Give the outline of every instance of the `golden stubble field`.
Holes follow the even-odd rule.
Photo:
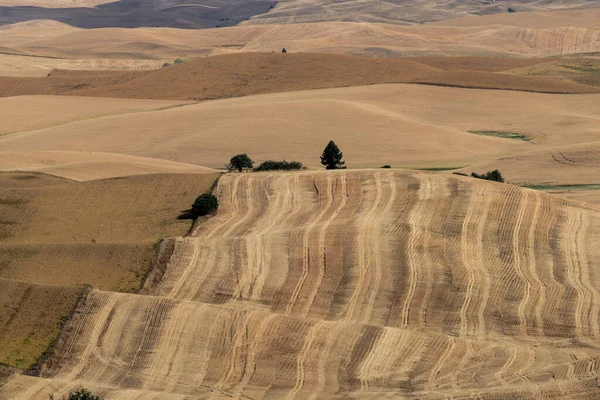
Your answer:
[[[370,86],[273,94],[205,102],[160,110],[107,116],[59,123],[52,127],[11,133],[0,137],[0,146],[4,151],[5,169],[38,168],[52,173],[77,175],[76,171],[86,165],[82,162],[44,167],[41,160],[97,152],[104,163],[94,170],[92,159],[88,170],[92,176],[119,169],[119,157],[131,157],[138,167],[125,169],[121,174],[139,170],[146,161],[158,171],[177,172],[171,168],[194,171],[193,164],[222,168],[235,153],[246,152],[257,162],[272,159],[298,160],[311,167],[319,166],[319,155],[328,140],[335,140],[341,148],[350,168],[377,167],[387,164],[397,167],[424,168],[465,168],[466,172],[500,169],[511,182],[526,184],[596,184],[597,158],[593,150],[600,140],[598,125],[598,94],[580,95],[559,95],[502,91],[476,90],[415,85],[375,85]],[[473,134],[481,131],[518,133],[527,137],[528,141]],[[50,98],[31,97],[39,102]],[[9,97],[0,101],[14,101]]]
[[[500,12],[506,4],[455,3],[452,12],[435,2],[414,5],[362,1],[328,4],[295,0],[279,3],[271,12],[236,27],[200,30],[155,28],[83,30],[53,21],[33,21],[0,27],[0,215],[0,399],[58,398],[83,385],[107,399],[152,399],[487,398],[547,398],[590,399],[599,398],[600,278],[596,267],[600,261],[600,180],[599,84],[600,9],[564,10],[582,4],[540,1],[519,4],[519,12],[461,18],[414,26],[385,25],[461,16],[478,7],[483,14]],[[231,156],[245,151],[255,160],[302,160],[310,169],[302,172],[226,174],[215,189],[221,205],[217,215],[200,221],[186,236],[191,221],[177,219],[200,193],[207,191]],[[321,150],[330,139],[337,141],[351,169],[334,172],[317,171]],[[451,174],[451,170],[483,172],[499,168],[510,184],[491,183]],[[73,1],[30,0],[27,5],[68,8]],[[25,369],[35,366],[36,377],[17,374],[6,378],[7,366]],[[164,62],[197,58],[177,65],[160,68]],[[90,0],[76,3],[90,8],[102,1]],[[439,172],[410,171],[405,168],[444,170]],[[393,169],[368,169],[391,163]]]
[[[109,399],[208,398],[411,398],[524,397],[591,399],[597,397],[600,279],[597,272],[600,209],[514,186],[428,173],[372,170],[366,171],[236,174],[222,177],[216,192],[222,204],[217,215],[198,227],[189,237],[177,239],[174,252],[162,281],[144,288],[144,296],[93,291],[81,305],[68,329],[68,334],[40,378],[14,377],[0,391],[5,398],[32,398],[62,393],[84,384]]]

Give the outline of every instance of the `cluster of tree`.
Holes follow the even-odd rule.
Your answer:
[[[179,64],[183,63],[187,61],[186,59],[178,58],[174,60],[173,64],[166,62],[168,63],[164,63],[162,67],[164,68],[170,66],[174,64]]]
[[[261,171],[284,170],[301,170],[305,168],[302,163],[295,161],[291,161],[289,162],[284,160],[280,161],[267,160],[267,161],[262,162],[259,166],[254,168],[254,171]]]
[[[196,199],[192,205],[191,210],[191,218],[197,218],[209,214],[217,210],[219,205],[217,197],[211,193],[205,193],[196,198]]]
[[[62,400],[101,400],[101,398],[88,390],[84,388],[82,388],[75,391],[70,392],[68,397],[67,398],[63,397]],[[53,395],[50,395],[50,400],[55,400]]]
[[[321,164],[325,166],[328,169],[344,169],[346,168],[342,153],[334,141],[330,141],[324,150],[321,156]],[[305,168],[302,163],[295,161],[277,161],[269,160],[260,164],[258,167],[254,168],[254,171],[283,170],[300,170]],[[241,153],[231,158],[227,168],[230,171],[236,171],[241,172],[244,170],[253,169],[254,163],[252,159],[245,153]]]
[[[498,169],[482,174],[478,174],[474,172],[470,175],[475,178],[493,181],[500,182],[504,182],[504,178],[500,172]]]

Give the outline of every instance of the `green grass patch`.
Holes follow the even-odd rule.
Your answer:
[[[0,198],[0,205],[13,206],[17,206],[22,205],[28,203],[28,201],[24,199],[20,198]]]
[[[531,189],[544,191],[547,190],[600,190],[600,183],[593,184],[576,184],[554,185],[547,184],[531,185],[522,185],[523,187]]]
[[[559,66],[571,70],[584,73],[590,73],[595,74],[600,73],[600,69],[598,66],[589,64],[573,65],[564,64]]]
[[[497,131],[466,131],[469,133],[477,135],[488,136],[500,138],[519,140],[530,142],[531,138],[523,134],[513,132]]]
[[[15,175],[17,176],[13,176],[12,179],[17,180],[25,180],[38,179],[42,178],[38,175]]]

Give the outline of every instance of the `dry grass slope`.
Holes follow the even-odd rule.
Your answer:
[[[190,221],[177,219],[181,212],[187,209],[197,195],[209,189],[217,174],[190,175],[161,174],[82,182],[74,182],[41,174],[21,173],[2,173],[0,195],[0,278],[13,279],[44,285],[73,285],[88,284],[105,290],[136,291],[152,262],[155,251],[152,246],[160,239],[184,234],[189,228]]]
[[[360,171],[230,175],[221,179],[217,191],[222,204],[216,217],[199,226],[191,236],[179,239],[163,281],[146,289],[146,296],[93,291],[73,321],[73,333],[49,364],[43,378],[15,377],[0,389],[2,398],[31,398],[63,393],[83,383],[110,399],[309,398],[412,398],[525,397],[593,399],[598,397],[600,277],[594,267],[599,261],[600,209],[512,186],[425,173],[378,171]]]
[[[0,322],[0,366],[6,365],[23,369],[27,369],[37,362],[40,356],[44,352],[59,333],[61,328],[61,323],[73,310],[83,288],[76,287],[42,286],[7,280],[0,278]],[[0,260],[0,270],[4,264]]]

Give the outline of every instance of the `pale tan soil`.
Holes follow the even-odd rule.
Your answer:
[[[137,155],[221,168],[237,153],[246,152],[257,162],[272,159],[298,160],[309,166],[320,166],[319,156],[329,140],[335,140],[342,150],[349,167],[381,166],[388,163],[395,167],[460,167],[569,144],[600,141],[598,118],[599,95],[553,95],[504,91],[475,90],[414,85],[376,85],[372,86],[285,93],[214,101],[153,112],[114,116],[72,123],[49,129],[0,136],[0,147],[7,151],[45,151],[49,150],[96,151]],[[531,142],[496,138],[469,134],[469,130],[490,130],[522,133],[533,138]]]
[[[0,128],[0,136],[8,133],[36,129],[41,129],[81,120],[92,119],[104,116],[153,110],[185,104],[181,102],[169,101],[135,100],[69,97],[35,96],[17,96],[19,97],[4,98],[0,99],[0,118],[3,122]]]
[[[218,170],[195,165],[150,158],[132,156],[110,153],[55,151],[24,151],[20,152],[0,151],[0,171],[24,171],[39,172],[78,181],[84,181],[110,178],[163,173],[192,174],[214,174]]]
[[[600,260],[600,209],[513,186],[438,174],[374,170],[370,171],[234,174],[222,178],[216,191],[221,202],[218,214],[197,228],[190,237],[179,238],[163,281],[144,296],[93,291],[73,319],[73,332],[49,363],[44,378],[14,377],[0,391],[4,399],[40,398],[85,385],[108,399],[309,398],[547,398],[592,399],[598,397],[600,277],[594,267]]]
[[[34,364],[41,353],[45,351],[60,331],[60,319],[70,314],[74,307],[82,288],[72,287],[52,287],[35,285],[2,279],[0,280],[0,363],[26,369]],[[0,260],[0,271],[3,265]],[[0,371],[0,384],[2,380]]]

